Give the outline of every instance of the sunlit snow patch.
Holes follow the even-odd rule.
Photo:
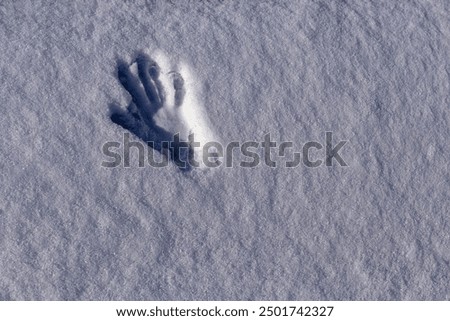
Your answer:
[[[195,148],[195,153],[194,157],[203,167],[202,156],[202,149],[205,144],[210,141],[215,141],[213,132],[208,124],[207,117],[203,106],[201,102],[201,97],[200,93],[201,83],[197,81],[195,76],[192,70],[187,63],[179,62],[175,64],[171,64],[167,56],[162,51],[157,51],[152,56],[161,69],[160,79],[166,91],[165,95],[166,99],[165,107],[159,110],[154,119],[158,125],[173,133],[180,133],[180,138],[187,141],[189,135],[193,133],[195,141],[200,143],[200,147]],[[180,81],[184,83],[184,98],[179,106],[176,100],[174,84],[179,84]]]

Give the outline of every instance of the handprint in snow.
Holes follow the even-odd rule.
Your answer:
[[[180,73],[172,71],[168,73],[172,88],[164,88],[163,83],[160,79],[161,71],[157,63],[145,54],[140,54],[135,61],[137,65],[137,75],[133,74],[130,67],[135,63],[129,64],[124,61],[119,61],[117,66],[118,78],[121,84],[128,92],[131,96],[131,101],[126,110],[115,105],[110,105],[111,113],[111,121],[129,131],[147,143],[149,147],[169,157],[181,170],[186,171],[192,169],[191,165],[191,161],[193,157],[193,150],[191,146],[188,142],[180,140],[180,136],[178,132],[173,132],[158,125],[155,120],[155,116],[161,109],[176,110],[182,106],[186,92],[183,79]],[[174,112],[170,114],[172,118],[182,117],[180,113]],[[172,119],[176,124],[178,121],[178,127],[182,127],[182,119]],[[174,97],[167,97],[167,93],[171,93]]]

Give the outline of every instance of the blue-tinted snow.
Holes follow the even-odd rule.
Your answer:
[[[0,299],[117,300],[235,300],[450,299],[450,287],[449,126],[450,3],[446,0],[384,1],[60,1],[56,2],[7,0],[0,3],[0,85],[2,137],[0,141]],[[291,139],[298,150],[308,139],[323,142],[326,131],[332,131],[336,140],[349,140],[342,153],[349,166],[280,168],[269,167],[196,170],[186,174],[172,165],[165,169],[143,168],[102,168],[101,144],[110,140],[120,141],[125,130],[110,121],[108,105],[128,106],[130,97],[117,80],[117,60],[131,61],[140,52],[165,52],[172,61],[185,61],[195,74],[195,84],[207,117],[207,124],[221,142],[261,140],[267,132],[278,142]]]

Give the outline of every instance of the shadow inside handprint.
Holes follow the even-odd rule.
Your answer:
[[[181,170],[188,171],[192,169],[191,165],[191,161],[193,157],[193,150],[187,141],[181,141],[178,133],[173,133],[157,125],[155,121],[155,116],[158,111],[166,106],[166,92],[159,78],[161,72],[157,63],[148,56],[144,54],[140,54],[136,60],[138,71],[138,76],[135,76],[130,69],[131,65],[121,60],[117,63],[118,77],[121,84],[129,93],[132,99],[126,110],[115,105],[110,105],[111,114],[110,118],[116,124],[129,131],[147,143],[149,147],[169,157]],[[178,108],[182,105],[185,93],[184,85],[184,81],[180,74],[173,73],[172,79],[174,92],[174,108]]]

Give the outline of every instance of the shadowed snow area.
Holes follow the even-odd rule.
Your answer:
[[[393,1],[388,0],[266,1],[21,1],[6,0],[0,2],[0,68],[2,105],[0,151],[0,300],[431,300],[450,300],[450,179],[448,166],[450,126],[449,106],[450,4],[447,0]],[[271,152],[278,166],[239,167],[238,148],[231,168],[183,168],[178,160],[187,157],[202,158],[200,150],[184,155],[169,154],[166,168],[138,167],[138,148],[131,148],[130,166],[101,167],[106,158],[101,148],[107,142],[122,142],[126,133],[133,142],[154,141],[155,158],[165,151],[162,143],[178,132],[183,141],[193,132],[198,142],[262,142],[268,132],[277,145],[289,141],[294,144],[286,153],[290,161],[306,142],[319,142],[324,148],[310,149],[311,160],[325,159],[326,132],[332,132],[334,145],[347,140],[340,153],[348,166],[328,166],[287,168],[275,149]]]

